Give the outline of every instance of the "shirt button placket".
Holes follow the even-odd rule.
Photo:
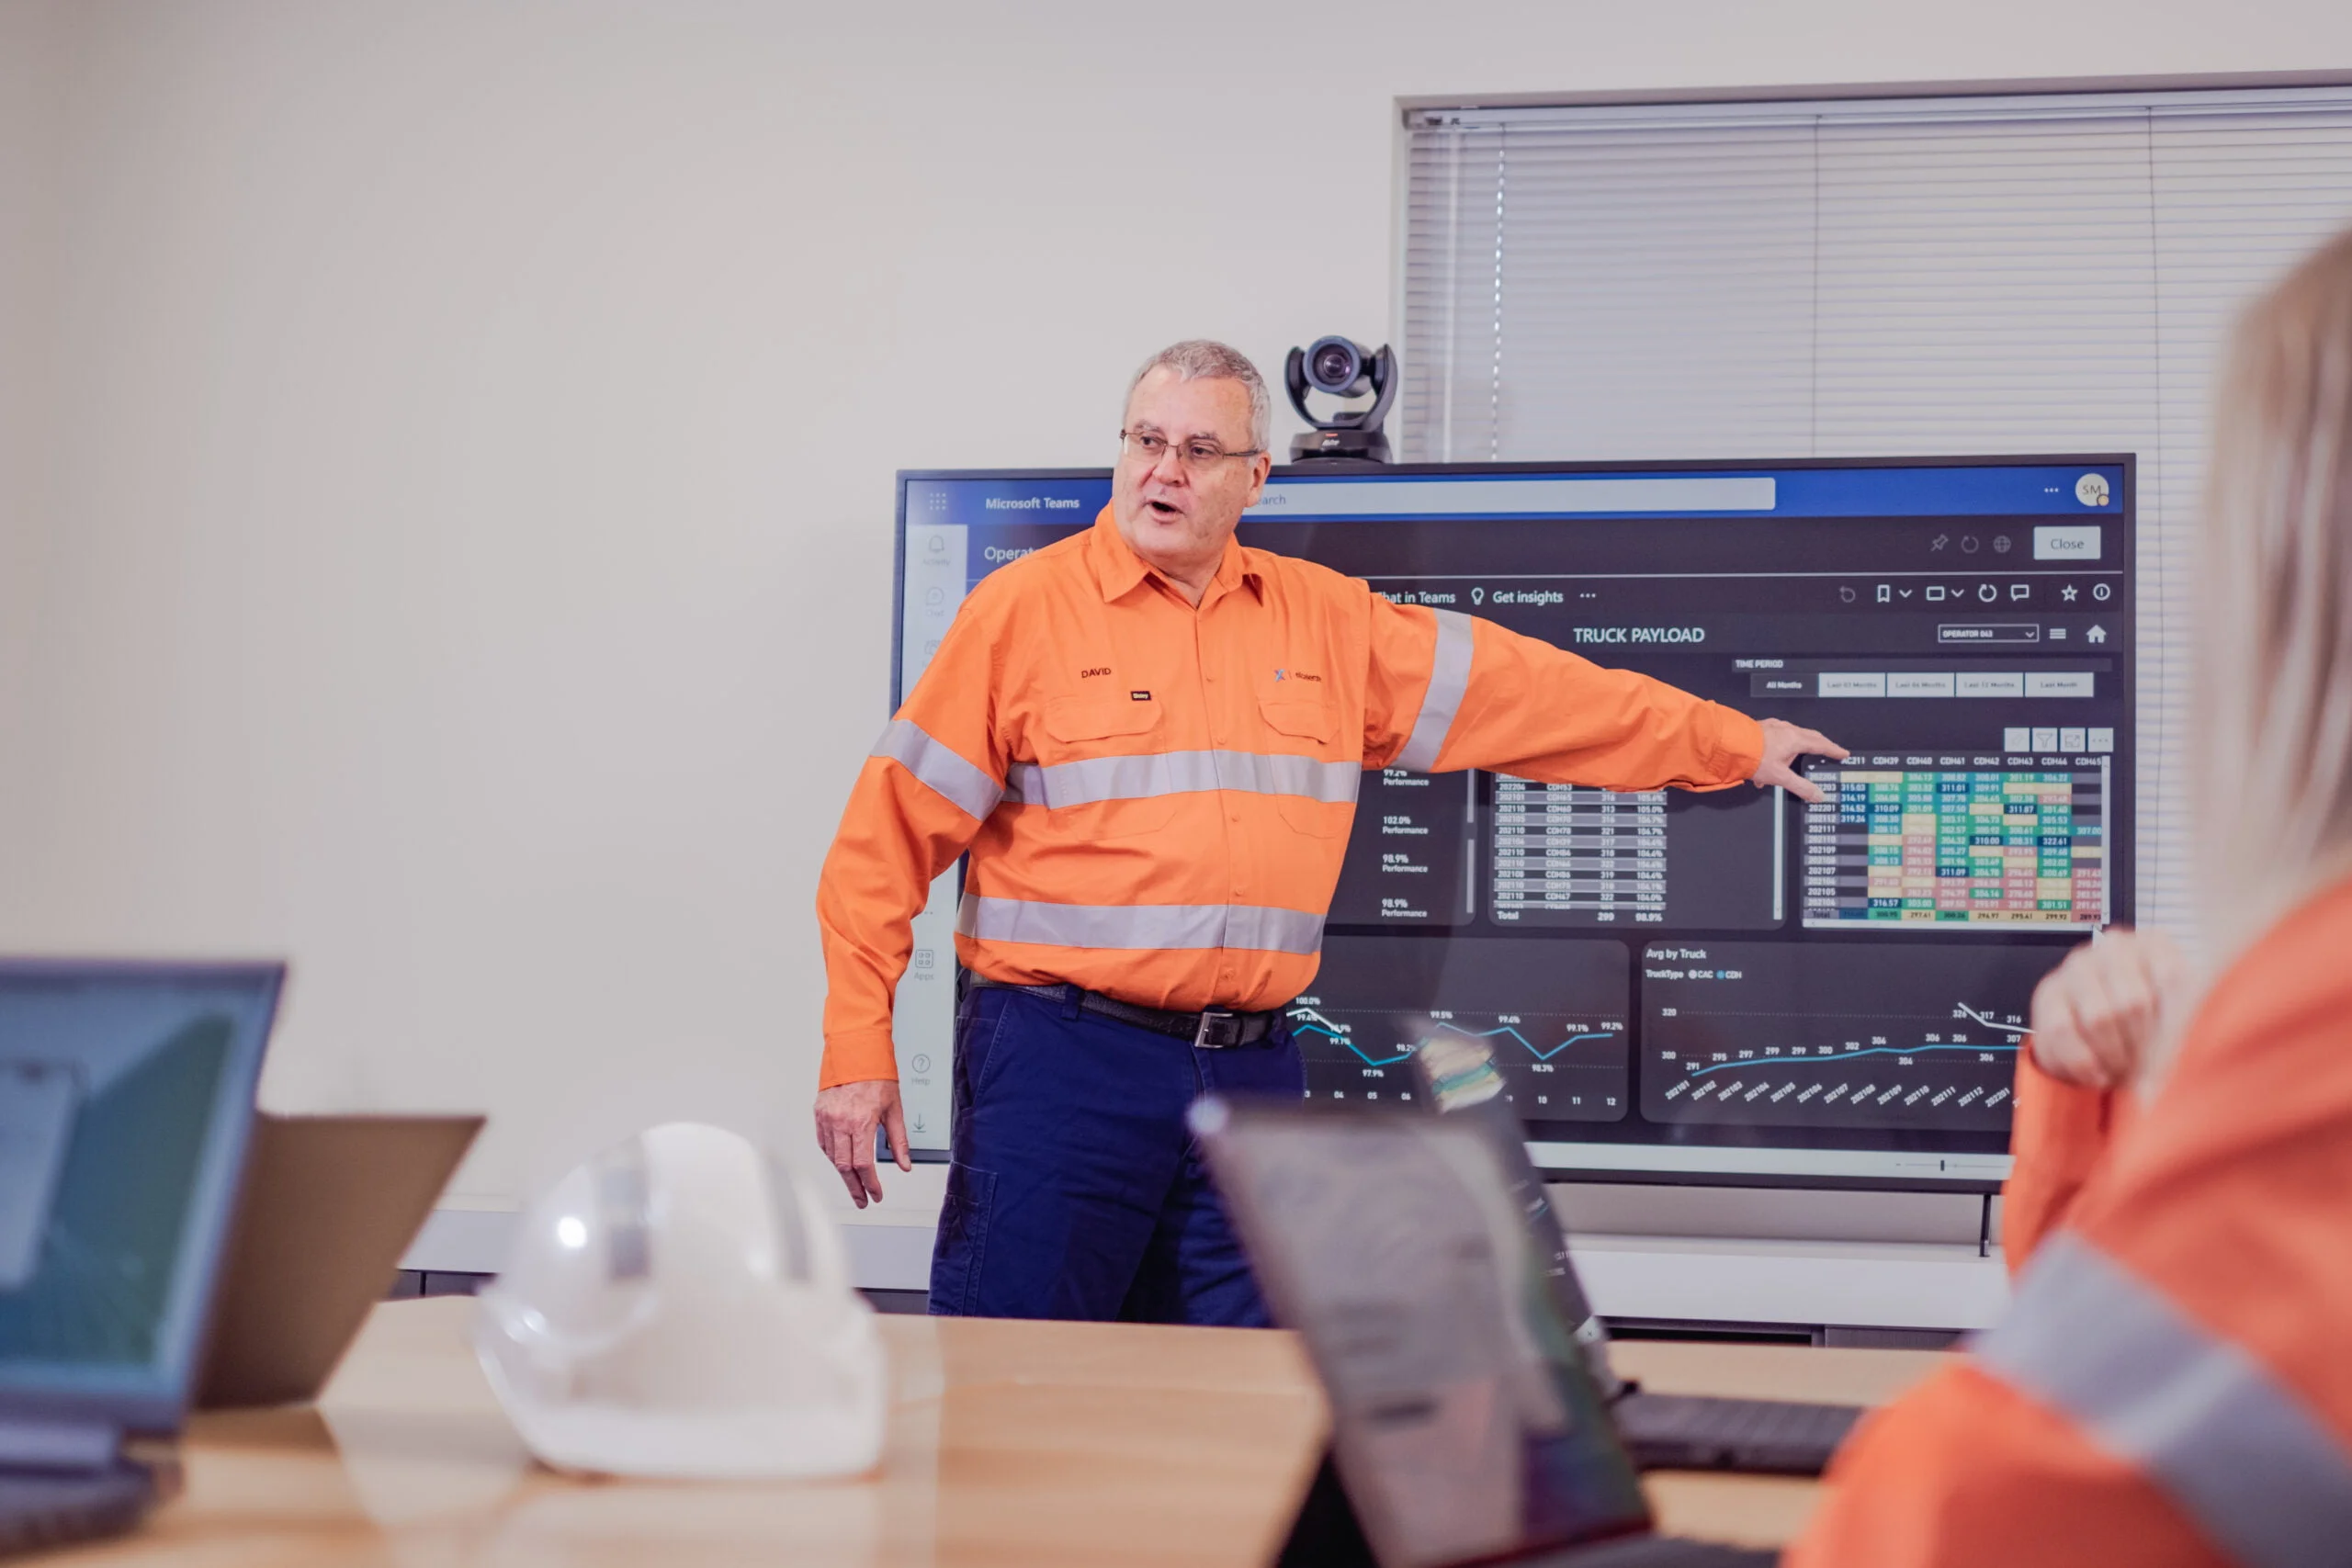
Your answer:
[[[1194,616],[1194,657],[1212,747],[1221,750],[1227,746],[1227,731],[1214,689],[1216,680],[1214,657],[1201,629],[1205,613]],[[1226,880],[1233,890],[1228,903],[1238,902],[1237,829],[1242,822],[1241,812],[1229,801],[1227,812],[1228,828],[1226,836]],[[1224,1003],[1234,995],[1235,973],[1227,950],[1222,950],[1214,1002]]]

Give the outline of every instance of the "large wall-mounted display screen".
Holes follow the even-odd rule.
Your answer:
[[[1438,1032],[1495,1041],[1539,1163],[1551,1171],[1618,1179],[1991,1186],[2007,1174],[2010,1079],[2033,986],[2075,942],[2133,908],[2133,460],[2111,456],[1592,468],[1456,465],[1334,473],[1279,468],[1239,530],[1242,544],[1322,561],[1398,602],[1462,611],[1726,704],[1823,729],[1854,754],[1808,770],[1827,798],[1810,806],[1777,791],[1613,794],[1487,773],[1368,773],[1313,987],[1290,1008],[1317,1098],[1383,1100],[1409,1094],[1405,1058]],[[1110,494],[1107,471],[902,474],[897,703],[975,581],[1021,555],[1091,525]],[[900,990],[899,1057],[917,1145],[945,1147],[954,963],[952,876],[918,923],[915,963]]]

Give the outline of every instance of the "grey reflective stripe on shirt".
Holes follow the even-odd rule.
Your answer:
[[[1005,798],[1058,808],[1102,802],[1221,790],[1264,795],[1300,796],[1329,803],[1351,803],[1357,798],[1363,770],[1357,761],[1327,761],[1306,756],[1221,750],[1194,750],[1150,754],[1096,758],[1046,766],[1018,764],[1012,770]]]
[[[1473,617],[1456,611],[1436,610],[1438,631],[1430,682],[1408,739],[1392,766],[1426,773],[1434,767],[1468,685],[1471,673],[1474,641]]]
[[[984,770],[962,757],[910,721],[896,718],[888,727],[869,755],[895,760],[906,767],[918,780],[976,818],[984,818],[992,811],[1004,792]]]
[[[1320,951],[1323,916],[1287,908],[1241,905],[1177,905],[1094,906],[1036,902],[967,895],[958,908],[958,933],[984,940],[1116,950],[1239,949],[1311,954]]]
[[[1972,1346],[1982,1368],[2075,1421],[2096,1445],[2137,1467],[2217,1545],[2247,1568],[2290,1568],[2344,1562],[2352,1545],[2352,1457],[2296,1393],[2242,1348],[2197,1325],[2165,1297],[2077,1234],[2061,1231],[2045,1243],[2023,1276],[2008,1316]]]
[[[1015,763],[1009,768],[1002,798],[1006,803],[1020,804],[1033,802],[1042,804],[1045,792],[1044,770],[1036,764]]]

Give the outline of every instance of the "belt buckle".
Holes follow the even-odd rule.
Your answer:
[[[1193,1044],[1196,1049],[1230,1047],[1239,1044],[1242,1031],[1239,1014],[1221,1010],[1204,1010],[1200,1014]]]

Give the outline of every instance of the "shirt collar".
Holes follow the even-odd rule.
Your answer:
[[[1089,550],[1099,587],[1106,603],[1118,601],[1139,584],[1155,570],[1136,553],[1118,530],[1113,505],[1107,504],[1100,512],[1089,536]],[[1250,554],[1228,537],[1223,557],[1202,602],[1204,605],[1247,581],[1262,598],[1261,575],[1250,559]]]

